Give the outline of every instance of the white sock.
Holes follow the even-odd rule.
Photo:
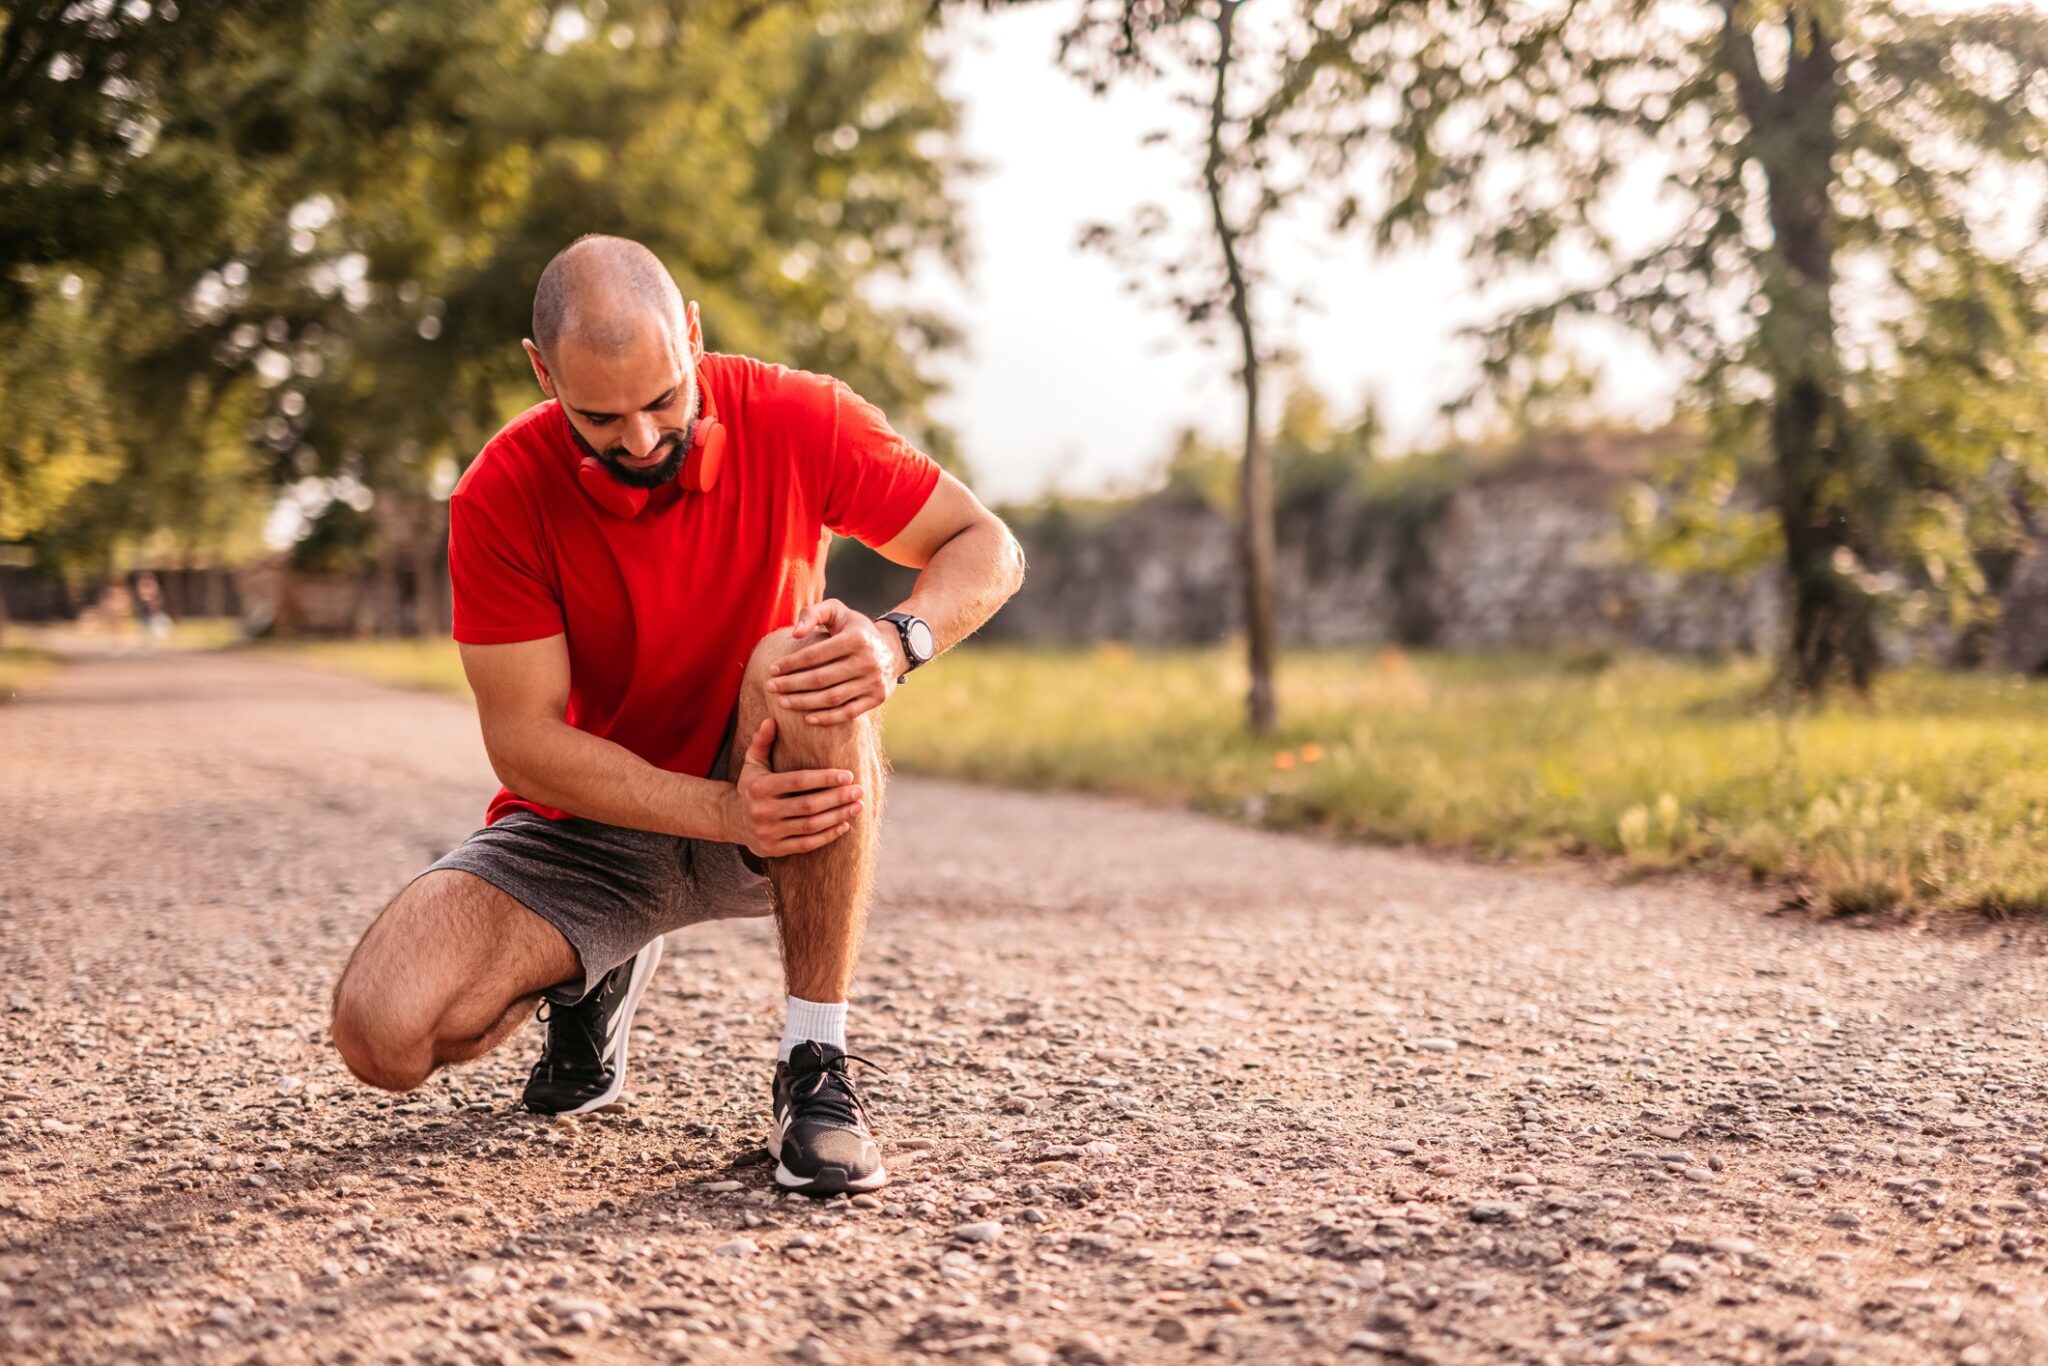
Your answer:
[[[832,1045],[844,1052],[846,1045],[845,1029],[848,1008],[846,1002],[830,1003],[811,1002],[792,995],[786,997],[787,1009],[785,1028],[778,1054],[778,1061],[787,1061],[796,1046],[808,1040]]]

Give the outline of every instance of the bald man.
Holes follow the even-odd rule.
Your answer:
[[[334,991],[332,1037],[348,1067],[365,1082],[397,1092],[417,1087],[438,1067],[486,1054],[538,1008],[547,1034],[523,1096],[532,1111],[575,1114],[614,1103],[624,1084],[633,1016],[660,961],[664,934],[705,920],[772,913],[779,935],[788,1011],[773,1078],[769,1145],[781,1186],[817,1194],[873,1190],[888,1179],[846,1052],[846,1003],[873,880],[885,772],[878,713],[911,673],[978,627],[1021,583],[1023,557],[1008,531],[964,486],[893,432],[880,413],[835,379],[703,350],[696,313],[654,254],[626,239],[591,236],[564,249],[541,275],[526,352],[545,398],[495,435],[456,485],[449,512],[455,631],[499,789],[482,828],[400,891],[362,937]],[[876,618],[823,595],[828,533],[851,536],[920,573],[910,597]]]

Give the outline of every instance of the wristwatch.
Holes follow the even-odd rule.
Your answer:
[[[899,684],[905,681],[909,673],[930,660],[936,653],[934,636],[928,623],[922,618],[899,611],[891,611],[877,619],[894,625],[901,639],[906,660],[904,674],[897,680]]]

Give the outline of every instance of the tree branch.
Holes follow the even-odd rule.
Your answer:
[[[1776,94],[1759,68],[1751,33],[1743,18],[1747,0],[1719,0],[1723,18],[1719,45],[1724,67],[1735,81],[1739,106],[1753,129],[1768,127],[1778,115]]]

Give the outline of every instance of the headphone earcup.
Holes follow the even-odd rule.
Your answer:
[[[726,448],[726,433],[723,425],[714,420],[699,422],[690,453],[679,475],[679,482],[686,491],[706,492],[715,485],[721,472]]]
[[[578,463],[578,480],[583,490],[600,508],[614,516],[630,519],[638,515],[649,499],[649,491],[621,483],[610,474],[598,460],[585,456]]]

